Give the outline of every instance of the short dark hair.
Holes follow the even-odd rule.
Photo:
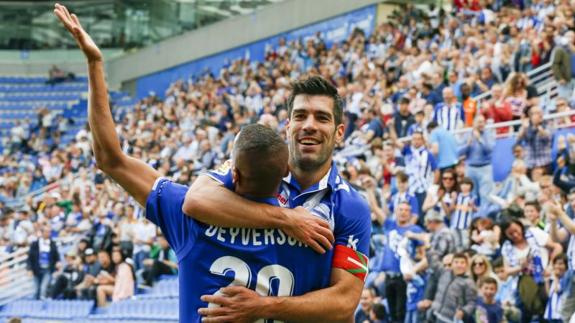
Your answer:
[[[407,182],[409,180],[409,176],[405,173],[401,171],[398,171],[396,175],[396,180],[399,182]]]
[[[290,118],[293,110],[293,103],[297,95],[305,95],[326,96],[333,99],[333,111],[335,124],[338,125],[343,123],[343,101],[335,86],[321,76],[313,76],[293,82],[291,85],[291,92],[287,102],[288,108],[288,114]]]
[[[233,150],[235,165],[240,167],[239,172],[250,180],[246,183],[248,187],[263,195],[269,194],[273,194],[284,176],[287,169],[288,149],[287,145],[278,133],[267,127],[259,124],[252,124],[242,128],[235,141]],[[245,165],[238,165],[238,159],[240,154],[244,158],[248,158]]]
[[[492,267],[494,270],[498,268],[503,268],[504,266],[504,262],[502,257],[499,257],[492,261]]]
[[[469,260],[467,256],[464,252],[459,252],[454,254],[452,260],[453,258],[453,260],[457,258],[458,259],[463,259],[467,262],[469,262]]]
[[[527,206],[531,206],[534,207],[539,213],[541,210],[541,206],[538,201],[532,200],[534,201],[527,201],[524,206],[524,210]]]
[[[438,127],[438,123],[436,121],[433,121],[429,122],[427,126],[427,130],[430,131]]]
[[[467,184],[471,186],[471,189],[473,189],[474,185],[473,180],[469,177],[464,177],[459,184],[461,186],[463,184]]]
[[[484,278],[480,279],[479,286],[480,288],[485,285],[488,284],[492,284],[496,286],[497,287],[498,285],[497,280],[492,277],[488,276],[486,277],[482,277]]]
[[[399,101],[400,106],[402,104],[408,104],[410,103],[410,99],[406,97],[401,97]]]
[[[565,265],[568,265],[568,258],[566,254],[564,253],[560,253],[553,259],[552,263],[553,265],[557,263],[555,262],[562,261],[563,261]]]

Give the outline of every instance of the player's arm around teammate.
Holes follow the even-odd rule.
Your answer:
[[[184,213],[202,222],[221,227],[270,228],[280,228],[288,235],[306,244],[317,252],[322,253],[331,248],[334,237],[327,222],[311,214],[301,206],[294,209],[276,207],[254,202],[240,196],[229,190],[206,175],[200,175],[192,185],[186,195],[183,207]]]

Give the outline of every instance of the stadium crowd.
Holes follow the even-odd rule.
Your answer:
[[[132,111],[115,113],[118,135],[127,153],[146,162],[176,182],[188,185],[203,171],[214,168],[229,158],[234,138],[243,125],[259,122],[283,134],[288,120],[286,105],[291,80],[314,73],[334,82],[346,103],[346,140],[336,156],[342,174],[369,201],[373,220],[370,271],[355,322],[422,322],[433,319],[439,322],[493,322],[568,321],[575,310],[574,249],[575,237],[575,136],[555,136],[556,130],[574,121],[571,117],[543,121],[544,114],[572,110],[575,69],[575,3],[562,0],[501,1],[456,0],[450,13],[432,6],[423,11],[407,5],[374,30],[368,38],[358,29],[344,42],[327,47],[320,34],[305,40],[288,42],[283,39],[267,53],[265,62],[233,61],[217,73],[207,73],[171,84],[162,99],[154,94],[140,101]],[[0,256],[29,245],[28,270],[38,283],[37,297],[96,299],[99,306],[133,296],[137,286],[151,285],[162,275],[177,275],[177,260],[159,231],[142,216],[142,208],[96,168],[91,154],[89,129],[81,130],[72,143],[62,148],[55,139],[64,131],[68,121],[41,110],[37,128],[22,123],[12,128],[7,151],[0,159]],[[497,136],[515,135],[513,170],[503,182],[494,183],[492,153]],[[554,101],[542,100],[525,73],[551,61],[560,94]],[[489,124],[520,119],[516,127],[485,128]],[[472,98],[490,90],[492,97],[479,103]],[[41,194],[28,194],[48,185],[52,188]],[[553,141],[557,146],[557,160],[552,160]],[[462,134],[453,131],[465,128],[472,129]]]

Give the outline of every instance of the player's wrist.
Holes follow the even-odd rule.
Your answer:
[[[281,297],[266,297],[260,297],[261,304],[262,305],[258,307],[254,316],[259,318],[268,319],[273,317],[275,312],[277,315],[277,309],[281,307],[279,307],[283,298]]]
[[[296,224],[295,216],[295,212],[291,209],[287,208],[270,207],[270,209],[274,211],[274,217],[276,220],[276,224],[275,222],[276,227],[285,231],[289,231],[293,230]],[[279,209],[279,212],[276,210]]]

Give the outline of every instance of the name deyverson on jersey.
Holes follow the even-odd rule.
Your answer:
[[[215,239],[224,243],[247,246],[277,245],[281,246],[286,244],[292,246],[303,247],[307,248],[307,245],[304,244],[291,237],[287,236],[281,229],[262,229],[240,228],[223,228],[211,225],[204,231],[205,236]]]

